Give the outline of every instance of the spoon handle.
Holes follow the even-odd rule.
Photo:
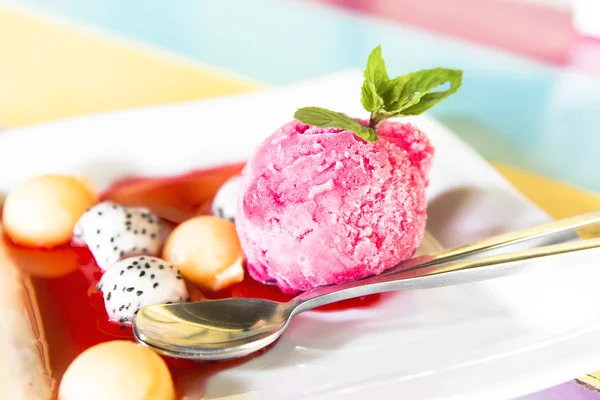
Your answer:
[[[453,261],[386,275],[381,275],[343,284],[319,287],[298,296],[292,300],[296,305],[295,314],[320,306],[347,299],[388,291],[425,289],[480,281],[512,274],[533,266],[529,261],[540,260],[549,257],[583,252],[600,248],[600,238],[595,238],[518,251],[510,253],[479,258]]]
[[[382,275],[389,275],[414,269],[426,267],[439,264],[478,253],[492,250],[507,246],[562,233],[570,230],[600,223],[600,210],[587,213],[550,222],[537,226],[495,236],[470,244],[445,250],[432,254],[425,255],[417,257],[404,261],[393,267],[385,271]]]

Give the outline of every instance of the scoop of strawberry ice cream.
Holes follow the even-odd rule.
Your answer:
[[[422,239],[426,221],[426,189],[433,150],[426,136],[413,125],[387,121],[379,126],[377,142],[367,143],[351,132],[332,128],[315,128],[293,120],[282,127],[263,142],[243,170],[236,216],[236,226],[247,261],[249,274],[258,281],[275,281],[283,292],[292,293],[323,285],[340,283],[378,274],[402,260],[410,258]]]

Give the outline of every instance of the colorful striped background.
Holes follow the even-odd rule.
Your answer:
[[[78,115],[229,94],[305,79],[348,68],[362,68],[367,54],[376,44],[381,44],[393,74],[437,65],[465,69],[465,81],[459,95],[433,110],[433,114],[490,159],[522,191],[556,217],[600,208],[600,202],[591,191],[600,192],[600,131],[600,41],[582,37],[573,29],[570,9],[514,0],[316,0],[312,1],[290,0],[172,0],[168,2],[152,0],[0,0],[0,126],[22,126]],[[570,387],[534,398],[579,398],[580,386]],[[594,376],[584,378],[593,384]]]
[[[210,1],[172,0],[166,7],[163,2],[135,0],[126,1],[0,0],[0,4],[16,7],[32,7],[36,11],[67,19],[85,28],[88,34],[99,30],[128,41],[124,46],[139,44],[173,54],[193,63],[207,63],[267,84],[280,84],[317,76],[342,69],[363,66],[365,56],[374,45],[381,43],[395,73],[439,65],[464,68],[466,77],[461,94],[432,112],[469,141],[488,158],[599,191],[600,187],[595,171],[600,154],[600,136],[596,133],[600,120],[600,79],[582,68],[564,68],[534,60],[565,62],[570,50],[569,43],[578,44],[568,24],[568,15],[551,10],[530,29],[524,29],[527,23],[503,22],[492,6],[507,2],[494,0],[490,9],[474,6],[478,1],[461,0],[453,15],[434,14],[429,24],[449,20],[440,30],[448,30],[454,24],[462,28],[451,36],[437,34],[412,26],[427,18],[421,9],[407,9],[415,16],[404,23],[382,20],[370,15],[381,14],[385,5],[408,3],[389,1],[343,1],[343,7],[328,6],[306,1],[259,0],[250,2],[231,0]],[[31,69],[31,76],[49,73],[57,58],[68,57],[75,63],[86,57],[86,66],[96,69],[101,76],[113,77],[107,60],[86,52],[83,43],[74,49],[64,49],[62,42],[48,43],[43,53],[23,51],[14,68]],[[490,48],[460,38],[464,36],[492,40],[490,31],[503,38],[502,33],[485,27],[492,22],[509,32],[516,29],[519,34],[501,43],[497,39]],[[130,94],[164,89],[173,82],[155,78],[142,89],[134,87]],[[537,43],[555,43],[556,49],[548,48],[539,54],[525,50]],[[76,79],[84,72],[69,64],[61,79]],[[36,122],[20,116],[5,116],[6,124]],[[31,95],[11,89],[12,96],[1,102],[11,102]],[[36,107],[41,120],[62,116]],[[116,103],[135,103],[137,99],[120,98],[116,100],[105,99]],[[355,12],[365,4],[372,4],[368,14]],[[117,73],[136,75],[140,72],[127,67]],[[511,53],[499,50],[512,44],[517,48]],[[93,91],[93,82],[83,82],[83,87]],[[81,57],[65,53],[72,50],[82,52]],[[15,46],[23,43],[2,35]],[[2,74],[9,80],[15,84],[14,75]],[[191,87],[183,98],[194,97]],[[527,53],[527,59],[513,53]],[[542,33],[533,35],[536,28]]]

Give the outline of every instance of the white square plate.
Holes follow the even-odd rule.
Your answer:
[[[374,308],[333,313],[307,313],[298,317],[277,345],[267,353],[247,363],[212,376],[207,382],[206,396],[210,398],[240,395],[263,398],[420,398],[503,399],[524,395],[562,382],[599,368],[600,307],[588,307],[600,301],[600,270],[594,269],[594,259],[590,257],[574,265],[557,265],[549,261],[541,270],[480,283],[394,294]],[[309,82],[245,95],[96,115],[0,133],[0,194],[28,177],[42,173],[82,173],[91,177],[101,188],[122,175],[168,175],[213,165],[245,160],[262,139],[293,117],[294,111],[300,106],[319,105],[360,117],[366,116],[359,103],[361,73],[350,71]],[[449,130],[427,116],[411,119],[429,135],[436,149],[429,193],[429,231],[445,246],[461,245],[492,235],[544,222],[548,217],[514,190],[493,168]]]

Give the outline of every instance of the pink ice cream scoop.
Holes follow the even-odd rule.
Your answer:
[[[263,142],[243,170],[236,219],[237,230],[246,256],[249,274],[258,281],[275,281],[283,292],[290,293],[307,290],[322,285],[342,283],[379,273],[412,255],[422,239],[426,221],[426,203],[425,190],[428,184],[428,175],[434,151],[425,135],[411,124],[386,121],[379,126],[377,142],[367,143],[351,132],[333,128],[316,128],[293,120],[281,128]]]

